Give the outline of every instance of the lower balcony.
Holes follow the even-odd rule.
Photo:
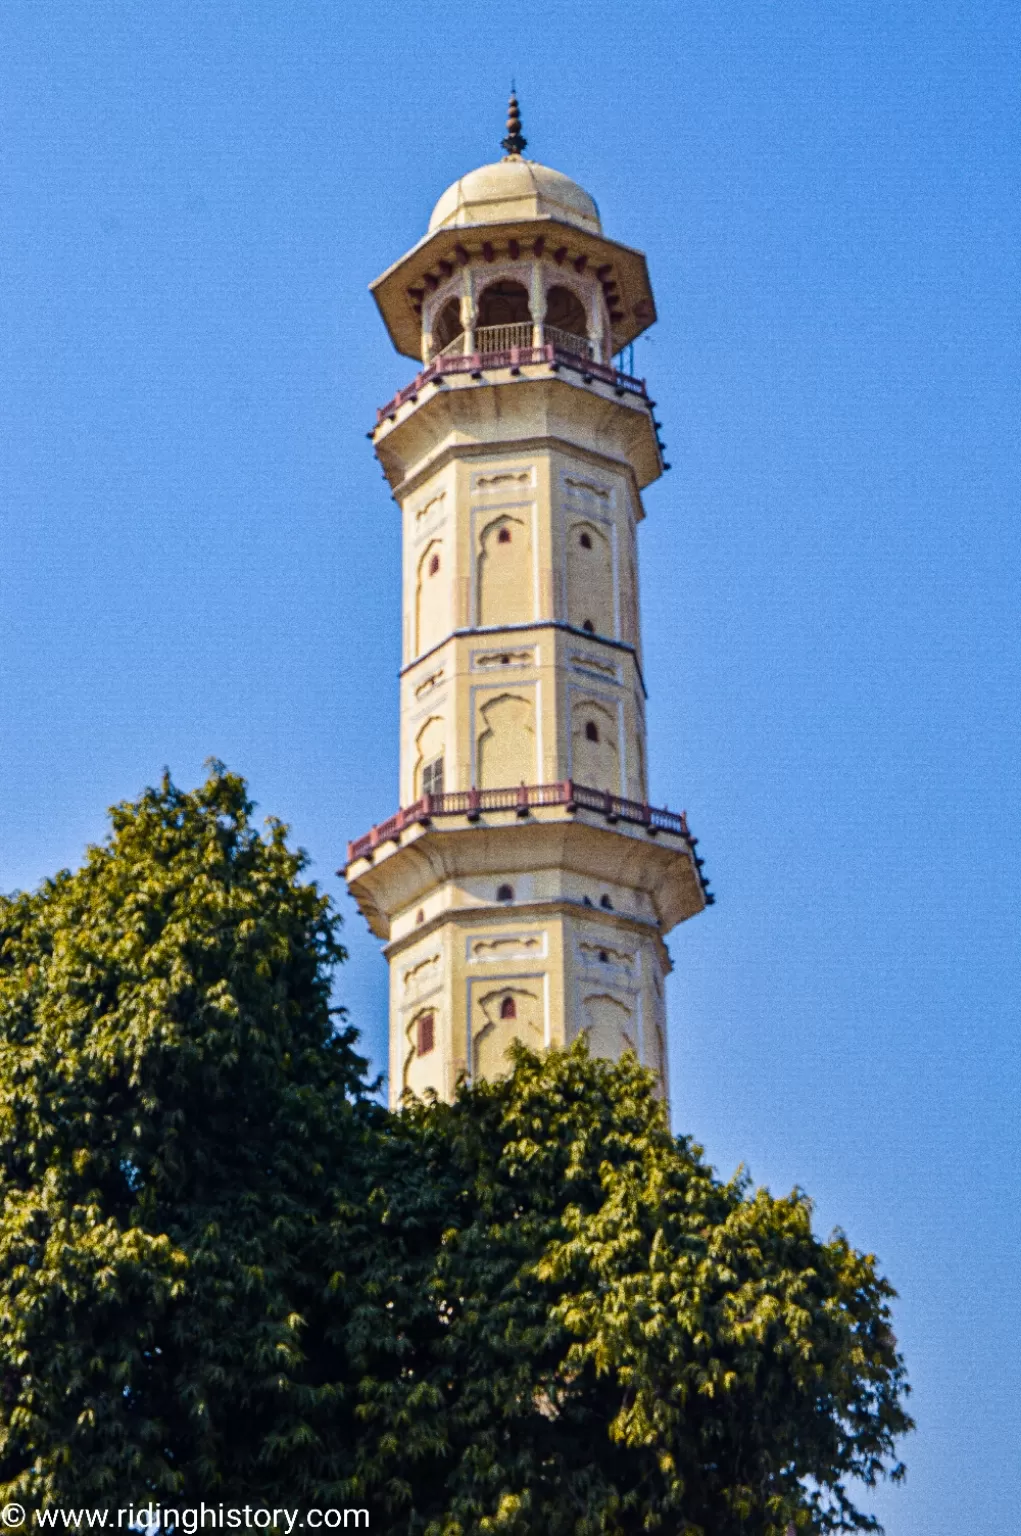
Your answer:
[[[568,887],[608,881],[648,897],[661,935],[713,903],[685,816],[566,780],[550,784],[513,786],[424,795],[348,845],[348,863],[342,873],[370,929],[383,940],[404,942],[412,931],[405,919],[432,892],[445,888],[444,909],[464,911],[463,892],[482,876],[528,873],[546,882],[546,901],[577,903],[577,892],[564,894]]]
[[[435,819],[455,816],[478,822],[486,813],[511,812],[525,819],[536,808],[563,807],[569,814],[581,809],[601,815],[611,824],[620,821],[644,827],[651,837],[664,831],[683,839],[693,851],[698,840],[690,834],[685,813],[676,813],[620,797],[610,793],[567,780],[542,785],[506,787],[426,794],[348,844],[348,866],[361,859],[371,859],[376,850],[386,843],[400,843],[402,833],[409,828],[427,826]],[[703,891],[709,905],[713,900],[700,871],[701,861],[696,859]]]

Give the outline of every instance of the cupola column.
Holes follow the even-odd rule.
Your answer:
[[[532,318],[532,346],[539,349],[544,343],[544,326],[546,307],[546,299],[545,276],[541,259],[535,259],[532,265],[530,291],[530,306]]]
[[[604,336],[604,307],[599,289],[593,286],[588,307],[589,318],[588,323],[589,335],[592,347],[592,355],[598,361],[609,362]]]
[[[460,308],[461,320],[464,337],[463,351],[466,356],[475,352],[475,334],[478,313],[471,267],[467,267],[463,270],[462,281],[463,287]]]

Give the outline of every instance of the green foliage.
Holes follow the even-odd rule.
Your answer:
[[[370,1099],[351,1033],[330,1007],[332,970],[343,957],[335,918],[276,822],[258,835],[244,784],[217,765],[203,788],[184,794],[169,782],[114,810],[110,841],[35,893],[0,900],[0,1502],[112,1504],[134,1499],[370,1507],[374,1524],[405,1536],[605,1536],[655,1531],[739,1536],[872,1527],[852,1504],[853,1483],[891,1473],[894,1441],[907,1427],[904,1375],[889,1324],[890,1287],[839,1233],[826,1243],[812,1235],[808,1201],[717,1181],[692,1142],[671,1136],[650,1075],[634,1062],[591,1061],[581,1046],[540,1059],[521,1051],[508,1078],[388,1116]]]
[[[798,1191],[784,1200],[715,1179],[690,1141],[671,1137],[650,1075],[634,1061],[592,1061],[580,1047],[541,1059],[520,1051],[512,1077],[461,1092],[453,1105],[411,1105],[382,1145],[374,1205],[381,1230],[352,1327],[362,1378],[360,1489],[388,1512],[388,1529],[440,1536],[508,1536],[540,1531],[556,1536],[639,1531],[738,1533],[872,1528],[850,1501],[846,1479],[882,1476],[896,1436],[911,1426],[900,1403],[904,1372],[888,1322],[890,1288],[840,1234],[823,1244],[811,1232],[809,1203]]]
[[[200,791],[184,794],[169,782],[114,810],[112,839],[90,850],[83,868],[0,904],[0,1329],[4,1354],[0,1412],[0,1500],[97,1499],[127,1490],[194,1495],[256,1494],[264,1487],[302,1488],[313,1422],[335,1406],[328,1339],[308,1337],[333,1261],[337,1217],[349,1193],[344,1180],[360,1135],[354,1113],[364,1065],[330,1013],[330,971],[344,957],[325,898],[299,879],[304,857],[289,850],[279,823],[257,835],[243,781],[217,767]]]

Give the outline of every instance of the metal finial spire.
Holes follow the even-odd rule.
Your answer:
[[[500,142],[508,156],[520,156],[528,143],[521,131],[521,120],[519,106],[513,82],[508,106],[507,129],[507,136]]]

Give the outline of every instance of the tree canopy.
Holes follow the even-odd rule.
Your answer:
[[[454,1104],[413,1105],[389,1127],[371,1200],[383,1238],[369,1244],[371,1260],[352,1327],[367,1434],[359,1444],[363,1490],[383,1500],[393,1527],[452,1536],[470,1532],[588,1536],[604,1532],[782,1532],[792,1523],[815,1531],[871,1527],[854,1506],[847,1480],[879,1478],[908,1420],[900,1403],[905,1379],[888,1318],[892,1288],[840,1233],[823,1243],[812,1234],[810,1203],[800,1191],[780,1200],[737,1179],[721,1184],[690,1141],[671,1136],[651,1075],[630,1056],[617,1065],[575,1049],[540,1059],[520,1050],[510,1077],[461,1090]]]
[[[82,868],[0,904],[0,1331],[4,1360],[0,1448],[0,1488],[12,1499],[101,1497],[128,1488],[189,1494],[247,1492],[287,1480],[301,1487],[300,1452],[314,1398],[333,1391],[306,1368],[310,1343],[301,1320],[333,1267],[330,1236],[343,1204],[365,1066],[330,1010],[330,974],[343,955],[326,899],[299,876],[304,858],[288,849],[281,825],[256,833],[243,781],[218,768],[197,793],[182,793],[169,782],[112,811],[113,836],[90,851]]]
[[[330,1004],[334,968],[344,957],[335,916],[276,821],[257,832],[245,783],[217,764],[200,790],[184,793],[169,781],[112,811],[112,836],[76,870],[0,903],[0,1503],[114,1502],[121,1495],[368,1507],[381,1527],[410,1536],[606,1536],[657,1530],[722,1536],[874,1528],[855,1503],[861,1484],[899,1473],[894,1444],[907,1428],[905,1371],[890,1327],[891,1286],[840,1233],[820,1241],[801,1191],[784,1198],[715,1176],[692,1141],[671,1135],[652,1077],[634,1060],[590,1060],[582,1045],[540,1058],[520,1050],[499,1082],[461,1087],[453,1104],[410,1102],[396,1115],[376,1104],[344,1015]]]

